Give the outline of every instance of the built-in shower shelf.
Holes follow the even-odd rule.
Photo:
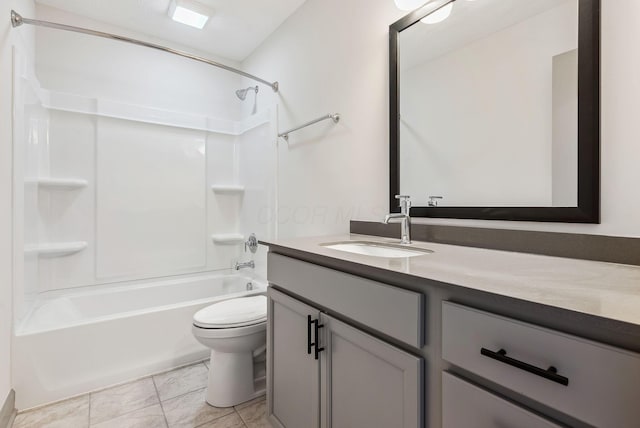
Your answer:
[[[87,180],[75,178],[47,178],[41,177],[39,178],[26,179],[25,182],[32,183],[36,183],[40,188],[54,190],[72,190],[86,187],[88,184]]]
[[[84,250],[87,246],[87,242],[81,241],[75,242],[44,243],[33,245],[27,245],[24,250],[25,254],[36,254],[40,257],[60,257],[70,255]]]
[[[211,187],[214,193],[225,194],[241,194],[245,191],[245,187],[241,185],[212,185]]]
[[[212,239],[215,244],[222,245],[235,245],[244,243],[245,239],[244,235],[240,234],[212,234]]]

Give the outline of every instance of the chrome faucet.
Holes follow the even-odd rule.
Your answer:
[[[234,266],[235,271],[236,270],[239,270],[245,268],[250,268],[254,269],[255,268],[255,264],[253,260],[246,262],[236,262]]]
[[[395,198],[399,200],[399,205],[401,209],[401,213],[394,213],[386,215],[382,223],[388,224],[391,220],[396,219],[401,219],[401,244],[411,244],[411,222],[410,211],[411,205],[410,196],[402,195],[396,195]]]

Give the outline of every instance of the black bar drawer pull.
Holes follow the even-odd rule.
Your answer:
[[[319,348],[319,329],[324,327],[324,325],[323,324],[319,324],[319,320],[317,318],[315,321],[314,319],[315,327],[315,335],[314,339],[315,339],[314,343],[315,349],[315,360],[318,360],[320,351],[321,352],[325,350],[324,346]]]
[[[558,374],[556,368],[552,366],[547,369],[546,370],[512,358],[508,357],[506,352],[503,348],[496,352],[489,350],[485,348],[481,348],[481,353],[482,355],[528,372],[542,377],[565,386],[568,386],[569,382],[568,378]]]
[[[313,344],[311,341],[311,324],[313,323],[311,315],[308,315],[307,320],[307,347],[307,354],[310,355]]]

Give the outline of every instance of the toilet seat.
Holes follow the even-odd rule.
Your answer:
[[[213,304],[197,312],[193,318],[193,324],[200,329],[234,329],[264,324],[267,318],[267,298],[261,294],[257,296],[247,297],[232,299]]]
[[[195,336],[205,339],[213,339],[236,338],[247,336],[258,333],[262,331],[266,331],[266,320],[255,324],[241,327],[225,328],[206,328],[200,327],[194,324],[192,327],[192,331]]]

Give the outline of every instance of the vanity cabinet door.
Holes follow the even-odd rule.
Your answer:
[[[322,366],[321,386],[322,428],[362,427],[373,428],[394,428],[422,427],[423,419],[422,410],[423,392],[423,366],[424,360],[376,338],[323,313],[321,317],[324,333],[321,356]]]
[[[319,384],[320,368],[319,361],[314,358],[314,320],[318,320],[319,314],[318,310],[269,287],[268,296],[267,362],[268,366],[267,377],[268,391],[267,398],[268,418],[275,427],[290,428],[310,428],[319,427],[320,416],[319,409]]]

